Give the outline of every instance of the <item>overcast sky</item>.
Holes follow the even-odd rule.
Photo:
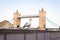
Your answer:
[[[39,9],[40,11],[43,6],[44,10],[46,10],[46,17],[55,23],[59,25],[60,25],[60,0],[0,0],[0,21],[7,20],[11,22],[11,21],[13,18],[13,13],[17,12],[15,11],[18,10],[21,15],[38,15],[39,13]],[[32,23],[31,27],[35,27],[39,26],[39,23],[38,18],[32,18]],[[49,23],[46,19],[46,27],[49,28],[57,28],[59,27],[54,25],[56,24],[53,25],[53,23]],[[21,24],[22,27],[25,23],[26,22],[28,21],[28,19],[22,19]],[[13,21],[12,20],[12,22],[13,22]],[[27,21],[26,21],[26,20],[27,20]]]

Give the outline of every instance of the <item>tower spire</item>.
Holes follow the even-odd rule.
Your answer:
[[[41,12],[44,12],[44,8],[43,9],[42,7]]]
[[[17,13],[19,13],[17,9],[16,12]]]

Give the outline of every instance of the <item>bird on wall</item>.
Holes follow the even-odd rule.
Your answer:
[[[24,24],[23,28],[27,27],[30,28],[31,24],[31,20],[33,19],[29,19],[29,21]]]

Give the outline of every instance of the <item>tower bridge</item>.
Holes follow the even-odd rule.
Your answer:
[[[14,12],[14,24],[13,22],[14,27],[20,26],[18,27],[20,27],[21,18],[34,18],[39,17],[39,29],[41,30],[45,30],[46,22],[45,18],[46,16],[46,12],[43,8],[39,11],[39,15],[32,15],[34,16],[28,15],[29,16],[25,15],[27,16],[21,16],[21,14],[19,14],[18,9],[15,14]]]
[[[14,14],[14,22],[13,23],[14,27],[20,27],[21,26],[21,22],[20,24],[22,18],[39,18],[39,25],[38,29],[43,30],[47,29],[46,28],[46,20],[50,23],[54,25],[55,26],[59,26],[59,25],[53,22],[49,19],[46,17],[46,11],[42,8],[43,9],[39,10],[39,14],[37,15],[23,15],[22,17],[20,13],[19,15],[18,9]]]

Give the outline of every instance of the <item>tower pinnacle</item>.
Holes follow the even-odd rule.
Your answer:
[[[42,7],[41,12],[44,12],[44,9]]]

